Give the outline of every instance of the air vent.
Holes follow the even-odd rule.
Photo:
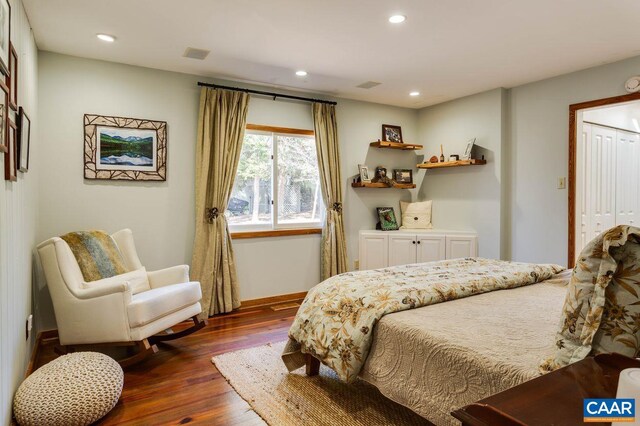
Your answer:
[[[185,57],[193,59],[202,60],[203,60],[207,57],[210,52],[209,50],[200,49],[188,47],[185,51],[183,55]]]
[[[370,89],[377,86],[381,84],[380,82],[368,81],[366,82],[365,82],[356,86],[356,87],[364,89]]]

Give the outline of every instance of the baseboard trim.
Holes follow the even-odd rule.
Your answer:
[[[308,292],[304,291],[304,292],[293,293],[280,295],[248,300],[242,301],[239,310],[244,310],[257,307],[272,305],[288,302],[298,301],[304,299]]]
[[[31,355],[27,369],[25,373],[25,379],[32,374],[34,370],[36,361],[39,354],[42,343],[45,340],[54,339],[58,339],[58,329],[52,330],[45,330],[38,333],[36,339]]]

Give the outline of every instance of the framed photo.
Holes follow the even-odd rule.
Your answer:
[[[162,121],[84,114],[84,179],[162,181],[166,181],[167,155],[167,123]]]
[[[7,130],[7,126],[9,110],[8,104],[9,100],[8,87],[0,80],[0,152],[8,152]]]
[[[455,161],[459,161],[459,155],[455,154],[449,156],[449,160],[447,160],[451,162]]]
[[[0,69],[5,75],[9,74],[10,47],[10,37],[11,15],[11,7],[8,0],[0,0]]]
[[[412,169],[394,169],[394,180],[398,183],[412,184],[413,180]]]
[[[18,117],[18,133],[17,137],[18,141],[18,170],[24,173],[28,171],[29,165],[30,139],[31,122],[23,107],[20,107]]]
[[[394,210],[392,207],[378,207],[377,212],[379,220],[380,229],[384,231],[398,230],[399,228],[396,218]]]
[[[469,140],[464,154],[462,158],[464,160],[470,160],[471,158],[473,147],[475,143],[476,139],[477,138],[474,138]]]
[[[382,127],[382,139],[383,141],[399,143],[403,143],[402,135],[401,131],[401,127],[393,125],[383,124]]]
[[[365,183],[371,182],[371,176],[370,176],[368,167],[365,165],[359,164],[358,166],[360,178],[361,182],[367,182]]]
[[[9,105],[12,110],[17,111],[18,109],[18,59],[17,54],[14,47],[12,43],[10,43],[9,71],[9,73],[6,77],[6,83],[9,89]]]
[[[7,142],[8,149],[5,153],[5,157],[4,161],[5,165],[5,180],[10,181],[16,181],[17,179],[17,128],[16,124],[9,120],[6,121],[8,125],[7,130],[8,144]]]

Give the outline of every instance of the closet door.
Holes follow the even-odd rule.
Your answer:
[[[590,201],[589,194],[585,189],[588,185],[587,170],[590,169],[586,161],[587,158],[586,151],[590,145],[591,139],[591,124],[583,123],[582,129],[576,150],[577,157],[576,160],[576,208],[578,212],[578,218],[576,226],[575,253],[576,258],[589,241],[589,236],[590,217],[588,207]]]
[[[389,266],[403,265],[416,263],[416,234],[405,235],[399,234],[389,235]]]
[[[586,241],[590,240],[604,231],[616,225],[615,211],[616,149],[616,131],[609,128],[591,125],[591,137],[587,144],[585,151],[585,162],[587,167],[585,171],[585,192],[587,199],[587,207],[588,223]]]
[[[616,197],[616,216],[615,221],[616,225],[623,224],[638,226],[640,218],[637,215],[639,199],[640,183],[640,135],[633,133],[622,131],[617,131],[617,156]]]

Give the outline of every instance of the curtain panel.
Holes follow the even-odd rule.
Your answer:
[[[231,239],[226,218],[224,214],[231,194],[240,156],[245,131],[249,100],[249,95],[243,92],[215,89],[203,87],[201,91],[196,153],[196,226],[192,262],[192,276],[201,283],[203,296],[202,303],[203,312],[210,316],[215,314],[229,312],[240,306],[238,282]]]
[[[342,180],[340,166],[340,157],[337,132],[337,124],[334,104],[314,103],[312,107],[314,123],[316,144],[322,194],[327,209],[325,225],[323,229],[321,246],[322,280],[347,271],[348,269],[344,228],[342,212]]]

